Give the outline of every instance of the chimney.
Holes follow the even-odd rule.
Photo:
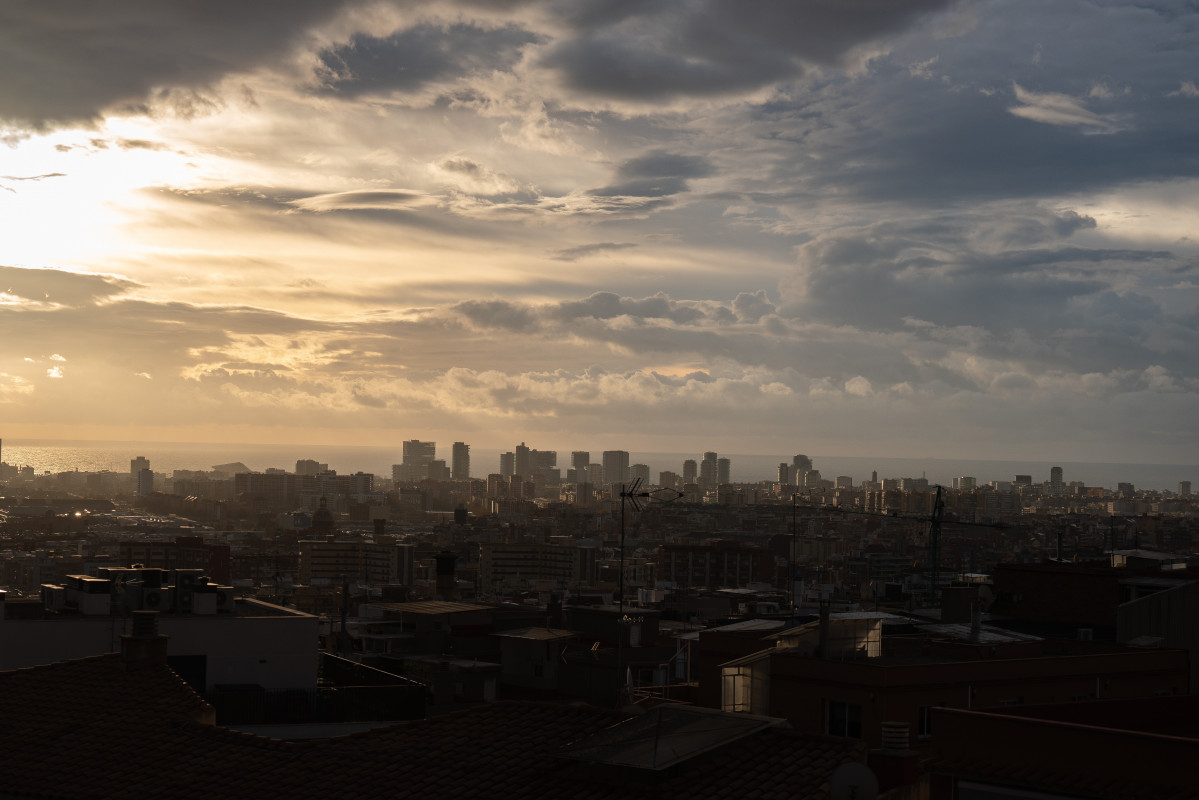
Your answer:
[[[881,723],[882,735],[882,748],[870,751],[867,758],[868,765],[877,776],[879,792],[883,793],[897,787],[915,783],[919,776],[919,756],[917,751],[910,749],[909,742],[909,726],[907,722],[885,721]]]
[[[158,634],[158,611],[137,610],[132,612],[132,633],[121,636],[121,650],[122,660],[127,670],[140,669],[166,664],[168,637]]]
[[[436,566],[436,595],[439,599],[447,601],[456,599],[456,588],[455,569],[457,557],[453,552],[443,551],[435,556]]]

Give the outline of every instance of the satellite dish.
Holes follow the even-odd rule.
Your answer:
[[[843,764],[833,771],[830,781],[830,800],[876,800],[878,793],[878,780],[872,770],[864,764],[855,762]]]

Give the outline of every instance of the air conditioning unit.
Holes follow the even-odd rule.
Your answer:
[[[172,610],[171,596],[171,592],[169,588],[161,587],[143,587],[141,591],[141,609],[151,611],[166,612]]]
[[[235,595],[233,587],[229,586],[218,586],[215,595],[217,599],[217,612],[233,612],[235,608]]]
[[[67,597],[65,587],[51,584],[43,584],[41,587],[41,597],[45,608],[52,610],[64,610],[67,606]]]
[[[181,589],[193,587],[204,583],[204,570],[198,569],[174,569],[173,574],[174,584]]]

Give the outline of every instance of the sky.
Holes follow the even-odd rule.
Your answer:
[[[0,424],[3,437],[385,445],[415,438],[506,449],[523,440],[536,448],[1192,463],[1199,448],[1199,3],[1011,0],[609,0],[380,2],[196,0],[8,0],[0,5]]]

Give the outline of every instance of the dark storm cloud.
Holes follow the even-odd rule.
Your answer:
[[[598,243],[578,246],[557,251],[552,257],[556,260],[571,262],[576,261],[582,258],[604,252],[609,252],[636,247],[637,245],[630,243],[609,243]]]
[[[751,110],[759,138],[772,144],[774,180],[800,200],[832,192],[855,199],[924,205],[1078,193],[1135,182],[1169,180],[1199,176],[1193,133],[1199,99],[1179,89],[1199,73],[1199,8],[1178,5],[1168,15],[1140,4],[1069,1],[1058,3],[977,4],[978,23],[947,36],[931,37],[914,28],[887,41],[889,52],[870,61],[868,79],[828,71],[799,90]],[[1045,39],[1046,30],[1062,31],[1064,35]]]
[[[706,177],[712,174],[712,168],[706,159],[696,156],[675,154],[660,150],[656,150],[645,155],[628,161],[621,165],[617,173],[618,183],[592,190],[590,194],[600,197],[661,197],[681,193],[688,189],[690,179]]]
[[[312,26],[339,13],[346,4],[337,0],[297,0],[247,3],[240,0],[117,0],[102,3],[80,0],[47,3],[36,0],[14,0],[0,4],[0,74],[5,75],[0,96],[0,120],[33,125],[94,119],[105,109],[120,104],[137,104],[159,88],[201,89],[230,73],[277,61]]]
[[[424,24],[380,38],[364,34],[354,34],[349,43],[322,54],[322,89],[327,92],[352,97],[396,91],[413,91],[431,82],[452,80],[476,73],[509,69],[519,60],[521,48],[539,39],[536,35],[515,26],[489,30],[465,22],[446,26]]]
[[[755,88],[802,74],[804,62],[834,64],[855,46],[907,27],[922,15],[953,5],[952,0],[861,0],[852,4],[828,0],[800,3],[784,0],[762,0],[750,3],[727,0],[712,0],[684,4],[656,2],[600,2],[565,6],[564,19],[576,26],[577,37],[558,42],[542,55],[542,64],[561,72],[568,86],[607,96],[645,100],[683,95],[705,96]]]

